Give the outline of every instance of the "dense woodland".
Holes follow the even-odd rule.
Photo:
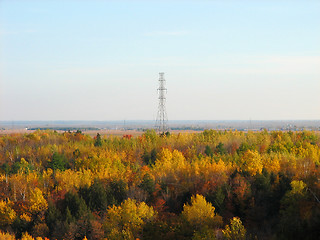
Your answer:
[[[0,137],[0,239],[120,239],[186,239],[320,239],[320,134],[316,132],[266,132],[248,132],[207,130],[197,134],[166,134],[159,136],[153,131],[148,131],[137,137],[126,135],[121,137],[97,135],[93,138],[78,131],[61,133],[50,131],[38,131],[28,134],[4,135]]]

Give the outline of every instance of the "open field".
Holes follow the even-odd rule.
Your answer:
[[[96,136],[97,132],[98,133],[103,136],[111,136],[109,135],[118,136],[131,135],[135,137],[141,135],[145,132],[141,130],[111,130],[101,129],[99,130],[85,130],[83,132],[82,130],[83,134],[87,134],[91,136]],[[32,133],[36,131],[36,130],[16,129],[9,129],[5,130],[0,130],[0,135],[20,134]],[[198,130],[172,130],[171,133],[199,133],[202,131]],[[61,133],[65,132],[66,131],[59,130],[56,132]]]
[[[98,132],[103,135],[131,135],[136,136],[142,134],[145,129],[154,129],[155,121],[149,120],[140,121],[129,120],[127,121],[0,121],[0,134],[23,133],[38,129],[43,130],[48,129],[55,130],[58,132],[71,131],[75,131],[79,130],[90,135],[94,135]],[[255,131],[267,130],[270,131],[279,130],[286,131],[290,130],[292,131],[311,130],[315,131],[320,130],[320,120],[260,120],[214,120],[210,121],[198,120],[187,121],[173,120],[168,123],[170,132],[200,132],[207,129],[224,130],[231,130],[246,131],[250,130]]]

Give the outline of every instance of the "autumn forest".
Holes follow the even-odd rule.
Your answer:
[[[0,239],[12,240],[17,239],[29,240],[60,239],[147,239],[160,240],[179,239],[183,240],[216,239],[316,239],[320,236],[320,136],[318,132],[305,131],[297,132],[269,131],[251,132],[206,130],[200,133],[158,134],[151,129],[138,136],[125,135],[122,137],[97,135],[93,137],[84,134],[80,131],[60,133],[48,130],[34,132],[27,134],[10,134],[0,136]]]

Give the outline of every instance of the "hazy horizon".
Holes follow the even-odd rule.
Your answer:
[[[35,119],[33,120],[24,119],[20,120],[0,120],[0,122],[52,122],[125,122],[145,122],[143,121],[149,122],[156,121],[156,119],[122,119],[108,120],[90,119],[86,119],[80,120],[74,119],[66,120],[62,119],[50,120],[40,120]],[[269,122],[276,121],[280,122],[287,121],[308,121],[315,122],[320,121],[320,119],[172,119],[167,121],[178,122],[190,122],[188,121],[197,122],[221,122],[225,121],[229,122],[246,121],[264,121]]]
[[[251,129],[260,130],[258,129],[279,130],[302,130],[300,129],[316,130],[320,130],[320,120],[170,120],[168,124],[169,129],[196,129],[200,130],[209,129],[236,129],[240,130]],[[0,128],[9,129],[35,129],[39,128],[44,129],[68,129],[66,128],[79,129],[93,128],[104,129],[149,129],[155,127],[155,120],[123,120],[105,121],[95,120],[78,120],[70,121],[57,120],[55,121],[0,121]]]
[[[133,1],[37,1],[33,0],[19,1],[1,0],[0,5],[0,121],[58,121],[93,121],[88,119],[95,119],[99,121],[115,121],[147,119],[155,120],[158,106],[158,72],[164,72],[167,83],[167,111],[169,120],[220,121],[305,120],[320,120],[320,2],[315,0],[277,1]]]

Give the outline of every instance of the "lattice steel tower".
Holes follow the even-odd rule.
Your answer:
[[[159,86],[158,90],[159,96],[158,98],[159,100],[158,110],[156,122],[156,128],[160,134],[168,131],[167,122],[168,122],[165,104],[166,100],[165,93],[166,95],[167,90],[165,86],[165,84],[164,73],[162,72],[160,73],[159,74]]]

